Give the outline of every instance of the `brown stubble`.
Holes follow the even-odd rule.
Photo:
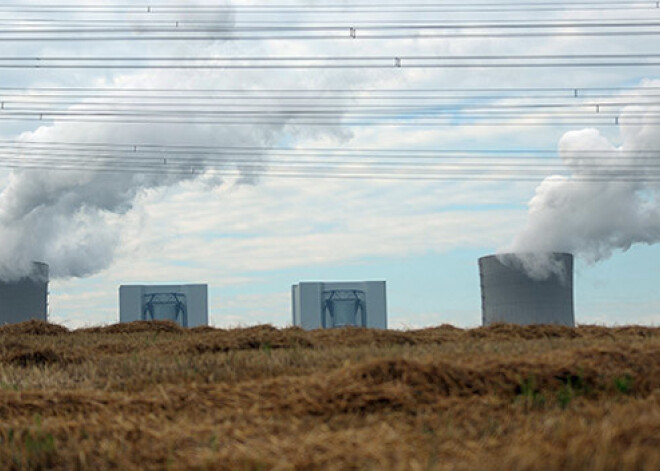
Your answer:
[[[521,327],[505,325],[463,330],[448,326],[412,331],[381,331],[352,329],[306,332],[296,328],[278,329],[266,325],[240,329],[182,329],[170,323],[136,323],[73,331],[37,322],[0,327],[0,459],[3,469],[402,469],[438,470],[509,469],[660,469],[660,329],[641,327],[607,328],[589,325],[574,329],[550,326]]]

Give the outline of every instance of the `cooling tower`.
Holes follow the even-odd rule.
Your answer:
[[[0,281],[0,324],[8,324],[21,322],[33,319],[47,321],[47,306],[49,271],[49,265],[34,261],[30,275],[14,281]]]
[[[545,259],[552,268],[544,277],[532,276],[524,269],[525,264],[522,260],[531,254],[505,254],[482,257],[479,262],[482,302],[482,324],[487,325],[498,322],[512,323],[521,325],[540,324],[555,324],[574,327],[573,287],[573,255],[566,253],[552,253]],[[532,255],[537,261],[539,256]]]

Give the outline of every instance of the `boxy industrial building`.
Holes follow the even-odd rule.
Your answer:
[[[122,285],[119,289],[120,322],[128,322],[140,320],[168,320],[173,321],[184,327],[192,327],[208,325],[208,289],[206,284],[185,284],[183,285]]]
[[[365,281],[363,282],[302,282],[292,286],[292,316],[293,324],[307,330],[323,328],[343,327],[350,326],[387,329],[386,286],[384,281]]]

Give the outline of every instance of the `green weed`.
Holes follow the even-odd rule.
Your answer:
[[[634,381],[631,375],[626,374],[626,375],[614,378],[614,385],[617,391],[621,393],[626,395],[630,394],[633,390]]]

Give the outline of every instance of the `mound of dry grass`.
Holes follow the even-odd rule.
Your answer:
[[[137,321],[126,323],[122,323],[99,327],[95,327],[80,329],[76,332],[87,334],[97,334],[101,333],[114,334],[151,333],[157,333],[161,332],[172,333],[183,333],[184,329],[176,323],[172,321],[166,321],[158,320],[156,321]]]
[[[306,332],[297,328],[278,329],[268,326],[226,330],[209,328],[183,329],[171,323],[136,323],[73,331],[42,323],[33,322],[0,328],[0,464],[2,469],[68,469],[375,470],[565,469],[570,470],[660,470],[660,330],[636,326],[615,328],[498,325],[466,330],[446,326],[410,331],[347,329]]]
[[[22,323],[4,325],[0,326],[0,335],[61,335],[69,333],[68,329],[60,325],[48,323],[44,321],[34,320],[30,320]]]

